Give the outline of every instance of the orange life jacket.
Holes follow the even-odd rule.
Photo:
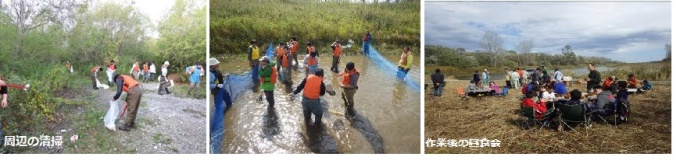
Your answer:
[[[334,57],[338,57],[341,56],[342,52],[342,48],[338,43],[335,47],[334,51],[333,52]]]
[[[303,96],[306,98],[311,99],[318,99],[320,95],[321,91],[321,87],[323,80],[323,78],[315,75],[309,75],[306,80],[303,92]]]
[[[139,72],[140,71],[139,66],[138,64],[134,64],[133,67],[133,71],[135,72]]]
[[[138,85],[138,82],[132,77],[128,75],[121,75],[118,77],[123,79],[123,91],[128,92],[129,92],[130,88],[134,87]]]
[[[108,69],[113,70],[115,70],[115,64],[109,64]]]
[[[353,70],[348,72],[346,71],[347,70],[343,71],[342,76],[342,84],[345,85],[350,85],[351,83],[351,76],[355,74],[360,75],[358,70],[356,68]]]
[[[285,49],[281,47],[277,47],[276,50],[276,55],[279,59],[280,58],[285,54]]]
[[[143,64],[143,68],[144,72],[149,72],[149,68],[147,64]]]
[[[308,47],[307,48],[308,54],[310,54],[315,51],[316,51],[314,46],[310,46]]]
[[[282,64],[280,64],[284,67],[288,67],[289,65],[289,60],[288,58],[290,54],[286,53],[284,53],[282,57]]]
[[[94,73],[98,71],[100,67],[101,66],[94,66],[91,71],[91,73]]]
[[[272,74],[270,76],[270,81],[268,81],[272,84],[275,84],[276,82],[277,73],[276,66],[272,66],[271,68],[272,70]],[[260,81],[261,83],[265,83],[265,78],[261,77],[260,76]]]
[[[295,41],[292,42],[291,53],[297,53],[299,49],[298,43]]]
[[[317,57],[313,57],[309,56],[307,59],[307,65],[309,65],[314,66],[318,64],[318,59]]]

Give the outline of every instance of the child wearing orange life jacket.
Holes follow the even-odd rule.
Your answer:
[[[284,50],[285,44],[282,42],[281,41],[275,49],[276,61],[276,66],[277,70],[281,70],[282,59],[284,54],[286,53],[286,52],[285,48]]]
[[[294,36],[289,40],[288,45],[289,49],[290,47],[290,53],[292,56],[292,57],[295,62],[295,66],[297,67],[299,65],[297,56],[299,49],[299,44],[297,42],[297,38]]]
[[[319,60],[318,59],[318,53],[313,45],[311,45],[311,41],[307,43],[308,47],[307,49],[309,54],[309,55],[304,58],[303,63],[304,65],[305,63],[306,73],[307,75],[315,73],[318,67]]]

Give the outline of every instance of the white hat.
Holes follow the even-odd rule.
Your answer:
[[[165,65],[169,65],[170,64],[169,61],[165,61],[164,64]]]
[[[271,60],[266,56],[264,56],[258,61],[267,61],[267,62]]]
[[[209,64],[210,66],[219,64],[220,62],[215,58],[210,58],[209,60]]]

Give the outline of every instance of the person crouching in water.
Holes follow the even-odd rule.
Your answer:
[[[307,71],[306,73],[307,75],[315,73],[318,67],[318,52],[314,51],[304,58],[303,63],[304,65],[305,63],[306,71]]]
[[[303,91],[303,95],[302,104],[305,124],[309,123],[311,119],[312,112],[315,116],[314,125],[320,125],[323,113],[321,104],[320,100],[320,96],[324,95],[326,91],[325,85],[323,82],[324,72],[322,69],[318,69],[313,75],[309,75],[298,85],[296,89],[291,95],[296,95],[302,91]]]
[[[93,86],[94,91],[95,90],[97,90],[100,88],[97,86],[97,82],[98,72],[103,71],[103,68],[100,66],[94,66],[91,71],[91,78]]]
[[[127,96],[125,100],[128,108],[127,115],[124,126],[117,128],[123,131],[128,131],[133,128],[135,128],[135,121],[137,113],[143,92],[139,84],[139,82],[132,77],[127,75],[122,75],[116,74],[114,76],[114,80],[117,87],[117,91],[113,98],[113,102],[119,99],[123,91],[127,93]]]

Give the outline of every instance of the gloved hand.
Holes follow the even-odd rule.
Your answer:
[[[219,88],[223,88],[225,86],[222,84],[217,84],[218,89]]]
[[[295,99],[295,94],[291,93],[289,94],[289,98],[291,101]]]

